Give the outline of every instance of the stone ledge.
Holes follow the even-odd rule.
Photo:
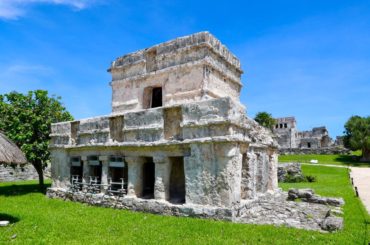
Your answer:
[[[145,54],[147,50],[157,49],[158,56],[165,54],[171,53],[175,50],[181,50],[195,47],[205,45],[209,47],[210,49],[221,57],[228,63],[237,69],[241,71],[240,62],[238,58],[234,55],[216,38],[211,34],[209,32],[205,31],[181,37],[143,49],[120,57],[115,60],[111,65],[108,71],[115,68],[134,64],[145,60]]]

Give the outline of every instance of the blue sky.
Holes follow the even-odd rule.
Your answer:
[[[67,0],[0,0],[0,94],[14,91],[25,92],[36,89],[44,89],[61,97],[66,107],[76,119],[107,114],[111,111],[111,101],[110,74],[105,71],[116,57],[178,37],[201,31],[208,30],[223,42],[241,61],[244,72],[242,79],[244,85],[240,100],[247,105],[247,114],[252,118],[258,111],[267,111],[276,117],[295,116],[300,130],[307,130],[316,126],[326,125],[332,137],[342,134],[345,121],[352,115],[370,116],[370,1],[296,1],[171,1]]]

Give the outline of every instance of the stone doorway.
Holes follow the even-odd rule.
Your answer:
[[[143,165],[143,191],[142,198],[148,199],[152,199],[154,198],[154,194],[155,174],[155,165],[153,161],[153,158],[146,158],[146,160],[144,164]]]
[[[170,196],[169,201],[173,203],[180,204],[186,203],[185,202],[185,198],[186,192],[185,183],[184,162],[184,161],[183,157],[172,157],[170,158],[172,167],[171,166],[170,183]]]

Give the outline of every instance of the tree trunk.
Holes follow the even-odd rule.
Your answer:
[[[38,174],[39,180],[39,185],[41,189],[44,189],[44,181],[43,170],[42,163],[38,162],[34,163],[32,163],[36,170]]]
[[[370,149],[364,148],[362,150],[362,156],[360,160],[361,161],[363,162],[370,161]]]

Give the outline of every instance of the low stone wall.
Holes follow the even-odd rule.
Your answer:
[[[26,164],[22,166],[17,165],[15,166],[0,164],[0,182],[22,181],[25,180],[37,180],[38,178],[38,174],[32,164]],[[46,178],[50,178],[50,167],[49,167],[44,170],[44,177]]]
[[[164,215],[191,217],[230,221],[240,223],[281,225],[291,227],[310,230],[314,230],[323,232],[330,231],[330,232],[342,229],[343,225],[343,218],[335,216],[342,214],[341,207],[330,206],[331,202],[323,204],[302,201],[302,202],[288,201],[288,193],[279,190],[274,193],[268,193],[260,196],[253,200],[243,201],[237,204],[232,208],[224,208],[209,206],[186,204],[179,205],[153,199],[144,199],[125,196],[123,197],[110,196],[102,194],[94,194],[79,192],[73,192],[58,188],[49,188],[46,195],[50,198],[57,198],[72,201],[76,201],[90,205],[145,212]],[[316,195],[317,198],[325,199]]]
[[[50,198],[60,198],[66,200],[75,201],[92,205],[120,209],[125,209],[135,211],[146,212],[156,214],[176,216],[192,217],[205,218],[219,220],[226,220],[233,221],[233,213],[232,209],[198,205],[185,204],[179,205],[153,199],[144,199],[126,196],[122,197],[112,196],[101,194],[95,194],[80,192],[76,192],[66,191],[62,189],[54,188],[49,188],[46,195]]]
[[[336,154],[345,155],[350,154],[350,150],[346,149],[347,148],[335,147],[328,147],[326,148],[315,148],[317,149],[309,148],[290,148],[292,149],[286,148],[280,148],[279,150],[279,154],[282,155],[297,155],[316,154],[321,155]]]

